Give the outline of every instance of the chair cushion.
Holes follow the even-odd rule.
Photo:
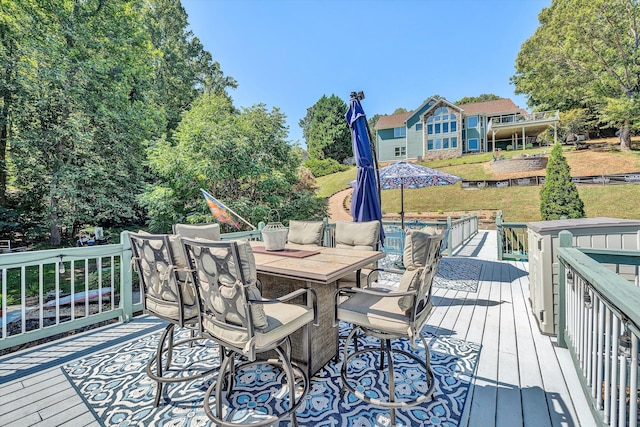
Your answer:
[[[220,227],[218,223],[211,223],[209,224],[174,224],[173,229],[175,234],[181,237],[192,238],[199,238],[218,241],[221,240]]]
[[[380,224],[378,221],[358,222],[336,221],[335,236],[336,248],[347,248],[357,250],[376,250],[379,240],[379,230]]]
[[[356,286],[357,282],[357,272],[353,272],[339,279],[338,284],[340,287],[351,286]],[[364,268],[360,270],[360,280],[361,287],[366,287],[367,285],[368,276],[376,266],[370,266],[373,268]],[[375,282],[378,278],[378,271],[374,271],[371,277],[371,282]]]
[[[288,242],[301,245],[313,245],[322,246],[324,235],[324,223],[321,221],[309,221],[289,220],[289,229],[287,238]]]
[[[428,249],[429,239],[432,235],[432,233],[420,230],[407,230],[405,238],[405,244],[403,256],[403,265],[408,269],[422,267],[426,257]]]
[[[256,331],[254,345],[257,352],[269,347],[274,343],[289,335],[301,327],[313,321],[313,310],[305,306],[292,304],[281,303],[265,304],[265,310],[267,322],[267,326],[264,330]],[[248,336],[246,332],[235,329],[225,327],[219,324],[214,323],[209,316],[205,316],[202,320],[202,325],[204,329],[216,337],[236,347],[244,348],[248,341]]]
[[[416,268],[418,269],[406,270],[402,276],[398,286],[398,292],[414,291],[418,288],[423,270],[423,268]],[[413,307],[412,307],[414,299],[412,295],[406,295],[399,298],[398,304],[401,310],[406,313],[410,314]]]
[[[337,310],[337,317],[341,320],[373,329],[408,336],[410,317],[401,309],[398,304],[400,297],[386,296],[384,297],[380,296],[357,293],[338,305]]]

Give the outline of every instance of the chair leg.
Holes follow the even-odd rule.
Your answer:
[[[284,351],[279,347],[276,348],[276,351],[279,355],[286,376],[289,389],[289,404],[292,409],[295,405],[295,378],[293,369],[290,361],[291,347],[290,340],[287,336],[287,339],[283,342],[282,346],[285,346]],[[298,427],[297,417],[296,417],[295,411],[290,414],[291,422],[293,427]]]
[[[395,402],[395,384],[394,373],[393,360],[392,355],[390,349],[390,341],[386,339],[387,345],[385,350],[388,360],[388,366],[389,388],[389,403]],[[394,426],[396,425],[396,418],[395,407],[390,408],[391,425]]]
[[[156,360],[156,373],[158,378],[161,378],[163,373],[162,358],[163,351],[165,342],[170,334],[170,341],[173,342],[173,331],[176,325],[169,323],[163,332],[159,340],[155,356]],[[158,407],[163,390],[163,381],[156,381],[157,386],[156,395],[154,401],[154,407]]]

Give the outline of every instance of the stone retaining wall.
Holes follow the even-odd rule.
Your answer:
[[[512,158],[493,161],[490,165],[492,171],[496,173],[503,173],[518,172],[538,170],[546,168],[548,158],[540,156],[533,156],[527,157],[517,156]]]

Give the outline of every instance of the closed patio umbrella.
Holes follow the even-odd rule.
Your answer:
[[[420,188],[432,186],[449,185],[461,180],[460,177],[419,165],[405,161],[398,161],[380,169],[379,172],[380,185],[383,190],[392,189],[401,189],[401,226],[404,231],[404,188]]]
[[[374,159],[374,151],[371,146],[366,116],[360,102],[364,97],[361,91],[357,95],[354,91],[351,95],[349,108],[345,116],[351,131],[354,157],[357,167],[357,172],[351,204],[351,212],[354,222],[363,222],[375,220],[380,221],[380,241],[384,242],[384,231],[382,225],[382,215],[380,195],[380,188],[377,173],[377,164]]]

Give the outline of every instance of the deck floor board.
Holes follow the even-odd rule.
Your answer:
[[[595,424],[580,386],[567,350],[555,347],[555,338],[542,335],[532,314],[529,299],[528,263],[497,261],[495,231],[481,231],[463,249],[453,255],[457,258],[470,258],[483,263],[476,293],[434,287],[434,308],[428,323],[430,333],[450,336],[479,344],[481,348],[468,400],[467,418],[462,421],[465,425],[510,427],[516,425],[537,426],[591,426]],[[29,349],[0,357],[0,426],[100,426],[59,367],[71,361],[160,330],[164,322],[143,315],[126,324],[115,324]]]

